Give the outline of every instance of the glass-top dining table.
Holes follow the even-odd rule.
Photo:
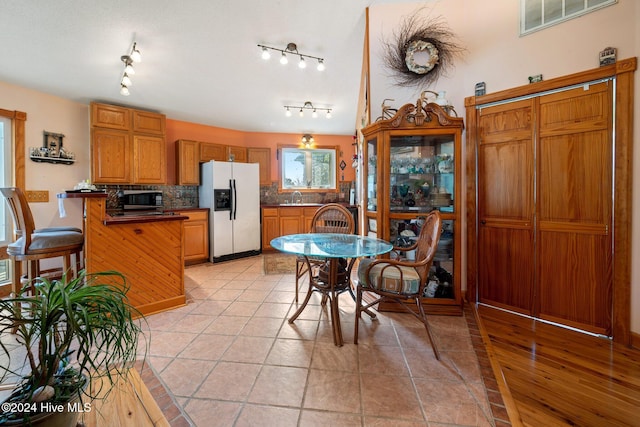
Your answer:
[[[349,275],[355,259],[389,253],[393,247],[390,243],[380,239],[352,234],[326,233],[303,233],[278,237],[270,241],[271,246],[279,251],[305,257],[307,263],[310,257],[314,259],[320,258],[328,260],[328,270],[325,274],[325,278],[321,275],[314,275],[310,273],[309,288],[305,299],[296,312],[289,318],[289,323],[293,323],[305,308],[314,290],[319,291],[329,299],[330,303],[331,321],[334,337],[334,343],[339,346],[343,345],[342,333],[340,322],[337,295],[345,290],[351,291]],[[346,280],[339,280],[339,271],[342,259],[348,259],[348,266],[342,275],[346,274]]]

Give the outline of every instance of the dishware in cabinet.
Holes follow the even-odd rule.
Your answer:
[[[442,215],[444,228],[425,293],[427,312],[435,314],[462,314],[460,224],[461,202],[461,152],[463,119],[449,116],[440,106],[418,100],[416,104],[408,104],[402,107],[394,117],[374,123],[362,130],[364,137],[364,175],[365,179],[364,204],[366,208],[364,230],[365,234],[386,240],[397,246],[409,246],[420,231],[422,217],[432,210],[439,210]],[[381,303],[379,309],[390,311],[400,309],[391,303]],[[411,258],[413,251],[399,251],[390,255]]]

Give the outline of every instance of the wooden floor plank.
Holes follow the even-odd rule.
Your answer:
[[[495,374],[504,378],[523,425],[532,427],[577,425],[582,426],[640,426],[640,351],[623,346],[606,339],[555,326],[485,306],[478,306],[477,310],[481,325],[488,338],[500,371]]]

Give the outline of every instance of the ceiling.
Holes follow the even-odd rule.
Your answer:
[[[0,27],[3,41],[0,45],[0,80],[83,103],[98,101],[158,111],[173,119],[245,131],[350,135],[354,133],[362,63],[366,7],[378,3],[402,3],[394,0],[273,0],[269,1],[191,0],[180,2],[173,0],[67,0],[43,1],[3,0]],[[276,51],[269,61],[262,60],[259,44],[285,49],[289,42],[297,43],[299,53],[324,58],[326,70],[318,73],[313,60],[305,70],[300,70],[292,56],[287,66],[279,64]],[[142,55],[142,62],[136,65],[129,97],[119,95],[120,83],[124,66],[119,57],[130,53],[134,40]],[[302,105],[310,100],[315,107],[332,108],[332,118],[293,115],[285,118],[284,105]]]

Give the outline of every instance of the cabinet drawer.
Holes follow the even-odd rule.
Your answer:
[[[263,217],[277,217],[278,215],[278,208],[264,208],[262,209],[263,215]]]
[[[200,210],[196,211],[186,211],[178,212],[178,213],[189,217],[188,221],[207,221],[208,219],[208,212],[203,210]]]
[[[303,212],[302,208],[292,207],[285,207],[279,209],[279,213],[280,217],[301,217]]]

